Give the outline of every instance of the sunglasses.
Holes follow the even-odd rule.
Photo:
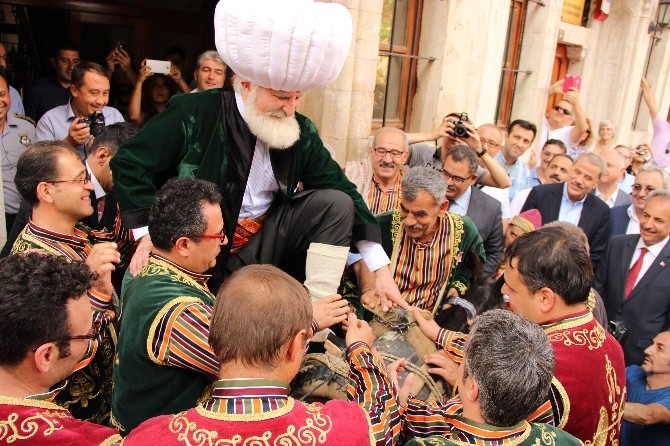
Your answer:
[[[560,106],[557,105],[553,107],[554,110],[562,114],[567,116],[571,115],[571,111],[564,108]]]

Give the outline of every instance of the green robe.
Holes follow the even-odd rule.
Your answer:
[[[256,141],[237,110],[234,91],[212,89],[203,92],[179,95],[172,98],[165,110],[150,120],[135,137],[122,146],[110,163],[124,222],[128,227],[135,228],[147,225],[149,209],[157,190],[168,178],[176,176],[206,179],[218,185],[224,195],[223,211],[226,234],[231,241],[238,216]],[[379,242],[379,230],[363,199],[324,146],[315,126],[306,116],[295,114],[300,127],[300,138],[289,150],[270,150],[273,172],[280,186],[279,196],[289,201],[296,195],[299,181],[305,190],[334,189],[347,193],[354,202],[355,210],[353,241],[364,240]]]
[[[117,355],[113,375],[114,387],[112,395],[112,422],[124,435],[147,419],[155,416],[180,412],[195,406],[211,382],[205,374],[163,363],[154,355],[152,346],[153,336],[162,317],[174,306],[181,303],[200,303],[213,306],[215,297],[191,276],[152,256],[147,265],[123,288],[121,300],[121,315]]]
[[[473,254],[479,257],[481,264],[485,263],[486,257],[481,237],[476,227],[469,217],[446,212],[444,218],[448,219],[449,229],[449,238],[451,246],[451,259],[446,287],[442,287],[447,293],[450,288],[456,288],[461,296],[465,293],[470,285],[473,274],[469,261]],[[403,236],[403,226],[399,211],[392,211],[376,216],[377,220],[380,226],[382,238],[382,246],[391,259],[392,263],[391,268],[393,273],[394,253],[398,248]]]
[[[536,446],[573,446],[584,445],[581,441],[569,434],[555,427],[545,424],[523,422],[510,428],[503,428],[475,422],[462,417],[454,417],[458,422],[459,429],[455,431],[449,439],[439,436],[434,436],[423,438],[415,438],[406,443],[406,446],[435,446],[466,445],[471,444],[496,446],[501,445]]]

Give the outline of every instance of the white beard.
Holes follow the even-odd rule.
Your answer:
[[[295,116],[288,117],[281,109],[264,114],[259,112],[255,104],[258,90],[256,86],[250,93],[244,102],[245,106],[245,114],[244,119],[252,133],[258,138],[267,144],[270,148],[279,149],[286,149],[292,146],[298,139],[300,135],[300,128]]]

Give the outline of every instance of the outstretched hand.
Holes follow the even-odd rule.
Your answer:
[[[411,388],[413,384],[415,377],[414,373],[409,373],[403,382],[401,384],[398,374],[404,371],[407,364],[407,360],[403,358],[400,358],[387,366],[387,369],[397,395],[396,395],[399,406],[405,406],[408,400]]]

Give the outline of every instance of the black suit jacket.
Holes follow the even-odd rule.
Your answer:
[[[478,230],[482,239],[486,255],[486,262],[482,271],[484,276],[489,278],[493,276],[499,265],[502,254],[503,246],[502,214],[501,209],[501,205],[499,201],[483,192],[476,187],[471,186],[471,197],[466,215],[471,218]]]
[[[652,264],[633,289],[628,299],[624,302],[623,297],[629,268],[632,261],[635,248],[640,238],[638,234],[616,236],[610,240],[608,249],[597,271],[594,287],[601,295],[604,300],[609,320],[622,320],[628,330],[628,335],[623,344],[626,365],[640,365],[644,358],[644,349],[650,345],[653,339],[660,331],[667,330],[670,326],[670,300],[667,295],[670,288],[670,243],[666,244]]]
[[[623,206],[616,206],[611,208],[610,215],[610,238],[617,235],[622,235],[626,233],[630,218],[627,212],[629,205]]]
[[[590,248],[590,257],[594,271],[596,271],[598,263],[607,248],[609,231],[610,209],[606,203],[592,194],[587,194],[583,207],[578,225],[585,233],[588,239]],[[543,225],[558,220],[561,205],[564,183],[539,185],[532,189],[523,207],[521,212],[531,209],[536,209],[541,213]]]

